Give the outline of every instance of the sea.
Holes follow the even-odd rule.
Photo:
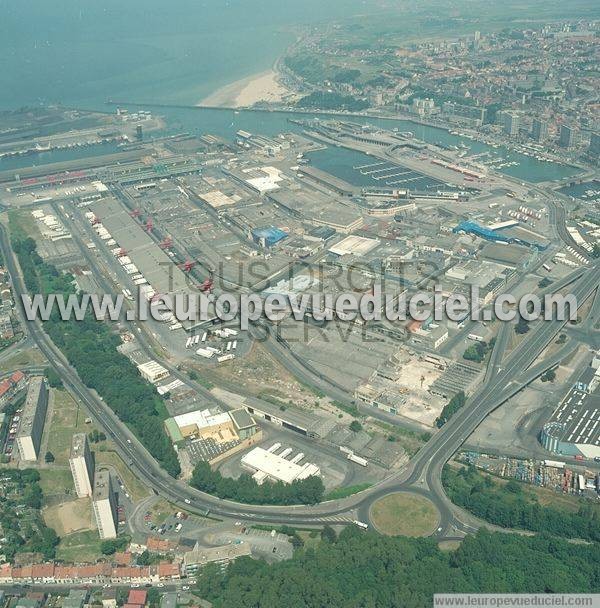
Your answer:
[[[213,134],[233,139],[239,129],[269,136],[302,128],[289,122],[289,118],[311,118],[303,114],[188,108],[226,84],[269,69],[307,25],[342,19],[365,10],[366,0],[304,0],[297,2],[274,0],[90,0],[27,0],[0,0],[0,110],[54,103],[91,110],[114,111],[107,100],[129,102],[166,117],[169,133]],[[410,132],[423,141],[463,147],[470,155],[481,155],[507,175],[532,182],[561,179],[577,173],[575,168],[542,161],[503,148],[493,149],[482,143],[454,135],[445,130],[402,120],[389,120],[352,116],[351,121]],[[0,170],[63,161],[82,154],[81,149],[46,152],[25,157],[0,159]],[[315,165],[326,167],[341,165],[344,151],[329,147],[325,153],[315,156]],[[88,155],[106,152],[108,148],[89,146],[83,154]]]

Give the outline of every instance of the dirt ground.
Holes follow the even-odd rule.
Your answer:
[[[91,502],[89,498],[81,498],[45,508],[42,513],[44,519],[47,525],[55,529],[56,533],[61,537],[74,532],[89,530],[93,530]]]

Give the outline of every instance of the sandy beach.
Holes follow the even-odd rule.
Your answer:
[[[238,107],[250,106],[260,101],[273,102],[278,102],[288,95],[290,95],[290,91],[280,84],[277,80],[277,74],[273,69],[242,79],[221,88],[202,100],[196,105],[203,106]]]

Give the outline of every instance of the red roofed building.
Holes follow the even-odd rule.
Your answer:
[[[180,578],[180,569],[179,564],[175,564],[166,562],[158,563],[158,575],[160,580],[175,580]]]
[[[113,562],[117,565],[130,565],[132,561],[132,554],[129,552],[116,552],[113,557]]]
[[[12,394],[14,389],[13,384],[10,380],[11,379],[7,379],[0,382],[0,404],[6,403]]]
[[[54,564],[39,564],[32,566],[32,579],[35,584],[50,584],[54,582],[55,567]]]
[[[146,604],[147,596],[147,592],[144,590],[130,590],[128,597],[127,603],[132,605],[143,606]]]
[[[25,379],[25,375],[22,371],[18,370],[11,375],[10,380],[19,388],[22,383],[23,383]]]
[[[176,544],[168,540],[149,536],[146,542],[146,547],[148,551],[153,552],[162,553],[169,552],[175,550]]]

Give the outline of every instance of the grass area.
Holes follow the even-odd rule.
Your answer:
[[[534,494],[540,505],[551,507],[572,513],[577,513],[581,507],[582,503],[581,497],[574,495],[565,494],[555,491],[550,488],[536,486],[523,482],[522,484],[524,492]],[[491,476],[498,485],[506,485],[511,479],[504,478],[489,474],[479,471],[484,475]],[[593,503],[589,503],[597,512],[600,517],[600,505]]]
[[[35,219],[31,214],[31,209],[18,210],[14,209],[9,212],[10,220],[15,227],[15,225],[26,235],[36,238],[42,235],[38,227]]]
[[[457,549],[461,546],[461,541],[453,540],[449,541],[442,541],[438,543],[438,546],[441,551],[447,551],[447,552],[459,550]]]
[[[68,465],[68,462],[73,434],[78,433],[87,433],[92,430],[92,426],[85,423],[86,413],[65,390],[51,389],[54,402],[53,412],[48,441],[48,450],[54,454],[56,465]]]
[[[415,454],[431,437],[431,433],[425,431],[419,432],[399,426],[386,423],[382,421],[377,420],[371,422],[371,424],[386,433],[389,443],[397,443],[411,456]]]
[[[62,538],[57,548],[56,555],[57,559],[62,561],[75,563],[90,562],[94,562],[103,555],[100,550],[101,542],[97,530],[90,530],[67,535]]]
[[[416,537],[427,536],[435,532],[439,519],[439,514],[433,503],[426,498],[413,494],[397,492],[386,496],[375,502],[371,508],[370,517],[375,527],[380,533],[391,536],[411,536]]]
[[[370,487],[372,485],[369,483],[363,483],[350,486],[337,488],[325,495],[324,500],[326,501],[339,499],[347,497],[360,492]]]
[[[95,456],[96,466],[110,466],[117,470],[119,476],[123,482],[127,491],[135,502],[139,501],[149,495],[148,489],[144,487],[128,468],[117,453],[109,449],[100,451],[96,451]]]
[[[300,530],[302,531],[297,531],[297,535],[303,540],[305,549],[314,549],[320,544],[321,540],[321,536],[318,530]]]
[[[75,490],[71,472],[69,468],[44,468],[39,469],[40,477],[40,485],[44,496],[45,502],[50,502],[53,497],[69,494],[75,496]]]
[[[165,500],[164,499],[160,499],[150,508],[151,520],[153,524],[158,525],[162,525],[169,516],[175,513],[178,509]]]
[[[46,360],[40,351],[36,348],[29,348],[25,350],[17,353],[4,360],[0,368],[0,371],[8,371],[27,366],[41,366],[45,364]]]

